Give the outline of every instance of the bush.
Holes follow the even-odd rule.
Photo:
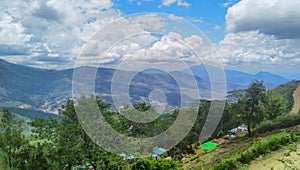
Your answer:
[[[268,147],[271,151],[273,151],[278,150],[280,147],[280,138],[277,136],[272,137],[267,143]]]
[[[286,144],[290,143],[290,137],[288,136],[283,136],[285,137],[281,137],[280,140],[280,145],[288,145]]]
[[[253,160],[255,157],[253,153],[254,152],[248,151],[241,153],[239,158],[238,161],[242,163],[246,164]]]
[[[292,142],[294,142],[298,141],[298,137],[296,137],[294,133],[291,133],[291,134],[290,138]]]
[[[155,160],[151,158],[147,158],[143,159],[139,159],[134,162],[132,168],[134,170],[168,170],[177,169],[179,168],[179,164],[171,160]]]
[[[263,144],[264,143],[260,143],[256,145],[252,148],[253,156],[255,157],[259,157],[261,155],[265,154],[267,149],[267,145]]]
[[[229,158],[231,159],[225,159],[223,160],[219,163],[218,163],[214,166],[214,170],[233,170],[237,169],[236,161],[238,161],[234,158]]]

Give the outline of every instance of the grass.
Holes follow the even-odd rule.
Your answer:
[[[261,169],[272,169],[270,168],[279,169],[283,169],[288,167],[286,166],[295,166],[299,167],[299,161],[298,161],[300,157],[299,153],[300,147],[299,143],[293,143],[286,146],[284,146],[280,149],[271,153],[269,153],[260,158],[253,161],[248,165],[246,165],[243,167],[250,170]],[[283,160],[291,160],[294,159],[292,162],[289,162],[290,164],[287,164],[288,162],[284,162]],[[242,168],[238,168],[241,170],[242,170]],[[295,160],[296,157],[296,162]]]
[[[223,163],[227,165],[230,165],[231,169],[247,169],[247,164],[260,157],[264,155],[272,155],[274,151],[280,150],[283,146],[291,144],[295,137],[297,137],[297,142],[299,137],[300,136],[293,136],[292,138],[291,134],[300,134],[300,124],[298,126],[277,130],[252,137],[253,138],[245,137],[238,137],[233,139],[229,142],[219,146],[212,152],[202,155],[198,158],[184,165],[183,169],[199,169],[203,168],[206,169],[210,169],[214,168],[217,163]],[[266,150],[267,152],[263,151]],[[233,167],[236,166],[236,168]]]

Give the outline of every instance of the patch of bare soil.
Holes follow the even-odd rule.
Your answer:
[[[300,106],[300,86],[298,86],[293,95],[294,99],[294,106],[291,112],[291,114],[297,114],[299,112]]]

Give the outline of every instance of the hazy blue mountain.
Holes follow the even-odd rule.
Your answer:
[[[38,113],[42,115],[42,110],[45,116],[49,114],[46,112],[52,112],[66,100],[66,96],[71,93],[71,85],[70,80],[72,73],[70,70],[59,71],[53,70],[41,69],[29,67],[13,64],[0,59],[0,108],[4,107],[15,108],[19,109],[12,109],[23,115],[20,110],[25,110],[34,114]]]
[[[231,87],[233,86],[231,85],[236,85],[240,88],[247,88],[250,83],[255,79],[264,81],[265,86],[268,88],[273,88],[281,84],[291,81],[291,80],[278,75],[267,72],[262,72],[262,71],[256,74],[252,74],[246,73],[239,71],[224,69],[224,71],[226,78],[227,84]],[[210,81],[208,73],[206,67],[210,70],[217,70],[218,68],[212,66],[196,65],[198,66],[194,66],[190,67],[190,72],[188,69],[183,71],[190,74],[194,74],[196,76],[201,78],[206,81]]]
[[[281,76],[267,72],[260,71],[260,72],[255,75],[256,79],[261,80],[263,80],[265,85],[266,85],[266,87],[272,88],[276,87],[281,84],[287,83],[288,82],[292,80],[288,79],[287,79]]]
[[[19,108],[13,110],[21,112],[20,109],[24,111],[42,111],[46,113],[52,113],[63,104],[69,98],[71,98],[73,73],[74,69],[58,70],[51,70],[28,67],[10,63],[0,59],[0,107]],[[129,94],[129,99],[130,103],[135,103],[141,101],[147,101],[150,94],[153,90],[158,90],[164,94],[169,106],[176,107],[181,105],[181,103],[188,103],[195,100],[195,94],[200,91],[200,98],[211,99],[210,94],[211,86],[208,75],[203,66],[190,67],[194,75],[186,71],[175,71],[168,73],[153,69],[146,70],[135,74],[131,72],[112,69],[110,68],[98,68],[95,80],[95,86],[96,94],[100,96],[104,101],[112,103],[112,96],[111,91],[113,75],[117,72],[123,77],[127,77],[133,75],[132,79],[128,88],[114,95],[120,97]],[[248,87],[250,82],[255,79],[264,80],[268,87],[273,87],[288,81],[287,79],[267,72],[263,72],[253,75],[237,71],[229,70],[225,70],[227,78],[227,91],[231,91]],[[118,87],[122,88],[127,86],[123,81],[115,80],[113,83]],[[92,67],[78,67],[78,71],[87,71],[96,69]],[[214,82],[216,86],[221,85],[220,82]],[[181,96],[181,91],[187,92]],[[218,69],[211,66],[211,70]],[[91,75],[83,75],[83,77],[88,77]]]
[[[0,107],[18,108],[16,111],[33,109],[46,112],[53,112],[64,103],[69,98],[71,98],[73,71],[73,69],[61,70],[51,70],[34,68],[13,64],[0,59]],[[128,91],[124,91],[117,95],[121,96],[127,93],[129,93],[131,103],[135,103],[141,101],[146,101],[152,90],[159,90],[163,92],[169,105],[175,107],[180,105],[181,101],[180,88],[176,81],[184,82],[181,88],[194,93],[192,90],[197,91],[197,89],[191,89],[193,77],[191,75],[179,72],[173,75],[175,78],[166,73],[149,71],[150,73],[141,72],[135,75],[131,81]],[[97,71],[95,83],[96,94],[105,100],[104,101],[112,103],[111,91],[112,79],[116,70],[108,68],[98,68]],[[209,93],[210,85],[197,77],[196,80],[196,85],[202,90],[202,97],[209,98]],[[133,72],[123,71],[118,71],[123,77],[127,77]],[[192,101],[196,99],[190,98],[188,93],[183,102]],[[90,67],[79,67],[78,71],[93,69],[95,69]],[[117,80],[113,82],[120,85],[124,83]],[[91,75],[83,75],[87,77]]]

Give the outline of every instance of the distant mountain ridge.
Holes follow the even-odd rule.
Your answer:
[[[224,71],[226,78],[227,84],[235,84],[240,86],[243,88],[247,88],[250,83],[254,80],[260,80],[264,81],[264,84],[268,89],[276,87],[281,84],[287,83],[287,82],[291,81],[291,80],[275,74],[261,71],[256,74],[251,74],[239,71],[233,70],[224,69]],[[194,66],[190,67],[190,72],[189,70],[185,70],[183,71],[190,74],[194,74],[195,76],[200,77],[204,80],[206,81],[210,81],[209,78],[208,71],[207,73],[206,68],[213,71],[214,70],[220,69],[212,66],[196,65],[198,66]]]
[[[58,70],[52,70],[29,67],[10,63],[4,60],[0,59],[0,107],[15,107],[17,111],[23,108],[51,113],[55,112],[69,98],[71,98],[73,73],[74,69]],[[201,98],[210,99],[210,82],[207,74],[203,71],[203,67],[190,67],[194,75],[184,71],[176,71],[168,73],[155,70],[149,70],[137,73],[131,81],[129,89],[130,102],[134,103],[147,100],[150,93],[154,90],[160,90],[165,94],[168,104],[175,107],[180,106],[181,102],[186,102],[195,100],[188,95],[184,98],[189,101],[181,101],[181,97],[180,90],[184,90],[191,94],[201,92]],[[289,80],[270,73],[263,72],[253,75],[237,71],[225,70],[227,77],[227,91],[239,89],[247,88],[250,82],[255,78],[264,80],[269,87],[276,86]],[[107,102],[112,103],[111,89],[112,79],[116,70],[109,68],[98,68],[95,83],[96,93]],[[118,70],[123,76],[127,76],[131,72]],[[192,89],[193,85],[193,81],[196,81],[198,89]],[[184,86],[179,88],[178,82],[184,82],[182,86]],[[87,69],[90,67],[81,67],[77,69]],[[116,82],[114,83],[122,84],[122,82]]]

